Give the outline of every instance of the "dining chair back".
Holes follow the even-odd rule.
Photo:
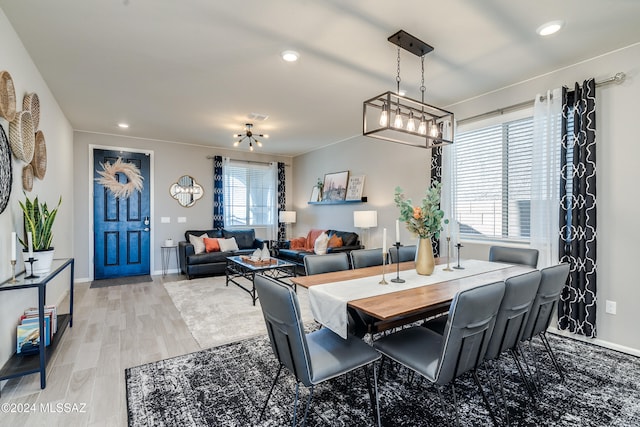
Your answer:
[[[565,377],[546,336],[546,332],[556,311],[559,299],[568,277],[570,269],[569,264],[564,263],[541,269],[541,279],[539,288],[531,309],[521,340],[530,342],[533,337],[539,336],[543,344],[545,350],[548,354],[555,369],[563,382]]]
[[[408,246],[401,246],[398,251],[398,248],[394,247],[389,248],[388,252],[390,257],[390,262],[393,263],[411,261],[415,260],[415,258],[417,247],[416,245],[410,245]]]
[[[273,353],[279,362],[279,368],[260,415],[261,420],[283,367],[296,377],[293,424],[296,427],[299,390],[300,383],[310,388],[302,424],[305,425],[315,385],[363,367],[366,368],[382,357],[377,351],[357,337],[349,336],[345,340],[326,327],[305,335],[297,295],[290,287],[264,275],[256,275],[255,284]],[[377,374],[373,368],[375,395],[371,391],[369,378],[367,369],[367,381],[375,420],[380,426],[380,417],[378,405]]]
[[[386,254],[383,254],[382,249],[362,249],[351,251],[350,255],[351,259],[351,264],[353,269],[382,265],[385,260]]]
[[[537,270],[509,278],[505,282],[505,292],[497,316],[493,332],[490,339],[485,357],[486,360],[493,360],[500,356],[504,351],[514,348],[520,340],[524,332],[531,306],[536,295],[540,283],[541,275],[540,271]]]
[[[343,252],[333,253],[319,255],[308,255],[304,257],[304,262],[306,274],[309,275],[325,273],[337,271],[349,270],[349,262],[347,253]]]
[[[491,246],[489,253],[489,261],[516,264],[527,265],[536,268],[537,266],[539,252],[537,249],[496,246]]]

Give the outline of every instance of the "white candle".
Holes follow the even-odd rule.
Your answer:
[[[11,235],[11,261],[16,261],[17,258],[16,253],[16,232],[12,232]]]
[[[383,236],[382,253],[383,255],[386,254],[386,249],[387,243],[386,245],[387,233],[387,229],[385,228],[383,228]]]
[[[450,238],[450,230],[449,223],[446,224],[447,232],[447,238]]]
[[[396,236],[396,242],[400,242],[399,229],[399,220],[396,220],[395,226]]]
[[[33,258],[33,237],[31,232],[29,232],[27,233],[28,245],[28,258]]]

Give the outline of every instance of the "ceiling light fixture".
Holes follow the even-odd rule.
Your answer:
[[[453,128],[454,114],[450,112],[428,104],[424,102],[425,89],[424,80],[424,58],[426,54],[432,51],[433,47],[402,30],[388,37],[388,41],[398,46],[396,83],[397,87],[396,93],[389,91],[363,102],[363,135],[385,140],[428,149],[453,143]],[[400,56],[401,48],[421,58],[421,102],[407,97],[400,91]]]
[[[536,31],[538,35],[542,36],[546,36],[554,34],[558,32],[563,26],[564,22],[560,20],[551,21],[544,24],[539,27]]]
[[[299,58],[299,53],[295,51],[289,50],[282,52],[281,55],[282,59],[287,62],[296,62]]]
[[[245,139],[248,139],[249,147],[250,151],[254,151],[254,142],[258,147],[262,147],[262,142],[257,139],[256,140],[256,136],[262,138],[269,138],[268,134],[254,134],[252,131],[253,124],[247,123],[245,126],[245,132],[240,134],[234,134],[233,136],[236,138],[240,138],[239,140],[234,142],[233,146],[236,147],[240,145]]]
[[[118,126],[119,127],[123,129],[125,129],[129,128],[129,125],[126,123],[119,123]]]

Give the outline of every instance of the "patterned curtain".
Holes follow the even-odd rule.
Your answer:
[[[224,209],[223,196],[224,192],[223,177],[223,160],[222,156],[214,156],[213,160],[214,172],[214,180],[213,185],[214,189],[213,194],[213,229],[220,229],[224,228]]]
[[[442,183],[442,154],[443,146],[431,148],[431,184],[436,183]],[[434,257],[440,257],[440,247],[439,240],[434,237],[430,240],[432,240],[432,245]]]
[[[569,263],[571,267],[568,281],[563,291],[558,308],[558,323],[560,328],[592,338],[596,337],[596,275],[597,271],[596,254],[596,126],[595,99],[595,79],[588,79],[581,87],[576,83],[573,93],[563,89],[563,99],[561,177],[560,228],[560,261]]]
[[[278,206],[278,212],[286,210],[286,199],[285,172],[285,164],[282,162],[278,162],[277,166],[278,170],[277,174],[278,184],[278,198],[277,202]],[[278,241],[284,241],[286,237],[286,224],[278,222]]]

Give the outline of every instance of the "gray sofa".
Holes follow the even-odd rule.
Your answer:
[[[186,275],[188,279],[198,276],[206,276],[226,273],[225,272],[227,257],[237,255],[248,255],[252,253],[257,249],[262,248],[264,242],[260,239],[255,238],[255,231],[252,229],[233,230],[221,229],[215,230],[187,230],[185,233],[185,241],[179,242],[178,246],[180,266],[182,273]],[[240,250],[231,252],[204,252],[199,254],[195,254],[194,246],[189,241],[189,235],[200,236],[205,233],[212,238],[229,238],[234,237]]]

